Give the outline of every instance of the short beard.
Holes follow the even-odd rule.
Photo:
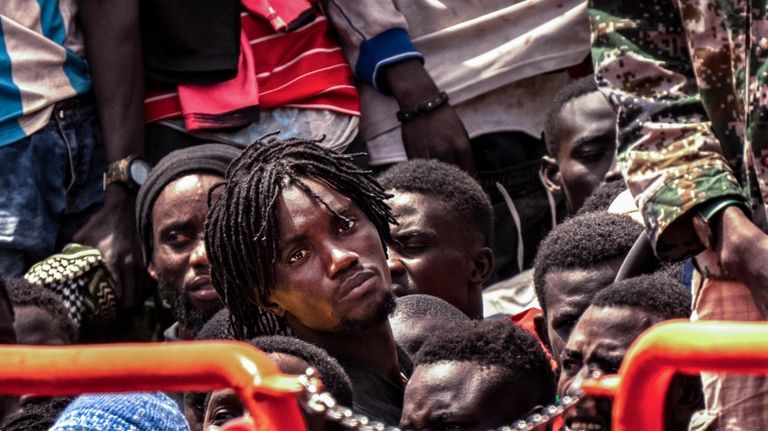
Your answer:
[[[352,320],[342,319],[340,323],[343,331],[348,332],[361,332],[381,324],[387,321],[389,316],[393,313],[396,307],[395,295],[390,291],[386,291],[386,295],[376,308],[367,318],[359,320]]]
[[[184,292],[179,292],[168,286],[168,283],[161,279],[158,282],[158,287],[161,298],[170,304],[172,315],[179,323],[187,328],[192,335],[196,335],[214,314],[219,311],[220,307],[202,312],[195,309],[188,297]]]

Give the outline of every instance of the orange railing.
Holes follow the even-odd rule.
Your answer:
[[[768,374],[768,323],[700,322],[673,321],[657,325],[639,337],[628,351],[617,376],[609,376],[584,382],[583,387],[586,394],[612,397],[614,401],[612,414],[613,430],[620,431],[663,430],[664,395],[674,374],[679,373],[694,375],[702,371],[745,374]]]
[[[188,391],[204,392],[224,388],[234,388],[252,417],[256,428],[260,430],[305,430],[304,422],[296,401],[296,394],[302,390],[297,376],[284,375],[264,353],[247,344],[227,341],[209,341],[191,343],[182,342],[150,344],[125,344],[66,347],[0,347],[0,387],[5,394],[72,395],[83,393],[153,391],[177,392]]]

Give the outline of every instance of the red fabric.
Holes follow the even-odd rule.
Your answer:
[[[338,44],[330,35],[326,18],[320,15],[311,23],[294,31],[285,33],[277,32],[265,18],[244,12],[241,19],[242,29],[250,49],[242,50],[241,61],[252,61],[253,66],[232,81],[202,87],[207,89],[190,95],[187,88],[176,91],[165,89],[148,89],[145,101],[145,120],[148,122],[181,117],[184,112],[185,125],[189,131],[205,128],[230,127],[236,124],[225,124],[222,120],[241,122],[258,120],[247,116],[256,112],[254,108],[271,109],[282,107],[295,107],[307,109],[325,109],[352,115],[360,115],[359,95],[354,85],[352,73]],[[241,89],[249,79],[251,89],[255,87],[255,91]]]
[[[263,17],[267,19],[276,31],[284,31],[289,24],[300,17],[304,13],[313,7],[305,0],[241,0],[242,6],[255,15]]]
[[[220,83],[205,85],[178,85],[178,97],[187,130],[192,131],[221,127],[232,127],[243,126],[257,120],[259,112],[255,111],[249,115],[239,112],[241,109],[259,106],[259,88],[257,80],[253,55],[253,51],[249,49],[249,41],[245,33],[241,32],[241,47],[237,75],[232,79]]]
[[[536,329],[534,321],[537,316],[543,316],[543,310],[536,308],[530,308],[517,314],[508,316],[509,320],[522,328],[534,336],[541,346],[550,361],[550,365],[554,371],[557,371],[558,365],[550,351],[548,346],[540,339]]]

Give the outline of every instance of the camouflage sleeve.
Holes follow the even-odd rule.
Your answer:
[[[703,249],[693,229],[691,220],[697,206],[726,198],[746,202],[739,184],[721,153],[720,141],[716,138],[701,98],[680,11],[674,0],[623,1],[619,0],[591,0],[590,17],[592,28],[592,52],[598,86],[618,109],[618,132],[617,159],[623,175],[641,211],[656,254],[664,260],[681,260]]]

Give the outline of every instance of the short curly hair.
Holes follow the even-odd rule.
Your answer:
[[[681,318],[688,319],[692,311],[692,296],[689,290],[675,280],[671,278],[664,272],[658,272],[652,274],[644,275],[623,280],[612,284],[600,291],[593,299],[591,305],[598,307],[631,307],[638,308],[666,320]]]
[[[228,309],[222,308],[211,317],[208,320],[198,332],[195,337],[196,340],[235,340],[236,338],[232,327],[230,313]]]
[[[434,159],[414,159],[394,165],[379,175],[378,180],[384,189],[412,193],[417,193],[436,198],[442,201],[461,218],[461,220],[480,234],[485,245],[489,245],[492,237],[493,221],[493,209],[489,198],[477,181],[468,174],[457,167]]]
[[[627,190],[626,185],[622,179],[601,184],[587,197],[579,210],[577,211],[576,216],[592,212],[603,212],[607,211],[615,199],[623,192]]]
[[[483,365],[498,365],[510,370],[509,383],[515,385],[525,382],[541,389],[538,399],[532,400],[537,404],[548,404],[554,401],[556,388],[554,372],[546,355],[538,341],[530,334],[511,322],[494,320],[469,320],[453,322],[428,338],[414,359],[415,366],[445,361],[457,361],[477,363]]]
[[[306,362],[316,370],[327,391],[332,394],[339,404],[349,407],[353,405],[353,394],[351,381],[346,373],[339,363],[322,348],[293,337],[279,336],[265,336],[253,338],[249,342],[261,350],[268,353],[282,353],[298,357]]]
[[[78,342],[78,334],[77,329],[60,297],[51,291],[42,286],[31,283],[25,279],[21,278],[7,280],[9,298],[14,308],[27,306],[41,308],[52,317],[56,325],[69,339],[71,344]]]
[[[598,212],[594,212],[574,217],[555,227],[540,244],[534,264],[534,288],[541,308],[546,314],[545,279],[550,270],[559,269],[588,268],[617,257],[625,257],[645,228],[628,216]]]
[[[435,296],[423,294],[414,294],[396,298],[396,307],[394,311],[390,316],[390,320],[397,319],[439,319],[445,322],[451,322],[459,320],[467,320],[468,318],[463,312],[444,300]]]
[[[579,97],[590,93],[599,91],[594,78],[591,74],[572,82],[563,88],[556,94],[552,103],[546,115],[544,130],[544,138],[548,154],[553,157],[556,157],[560,147],[560,142],[562,139],[562,133],[560,121],[560,114],[566,104],[570,101]]]

